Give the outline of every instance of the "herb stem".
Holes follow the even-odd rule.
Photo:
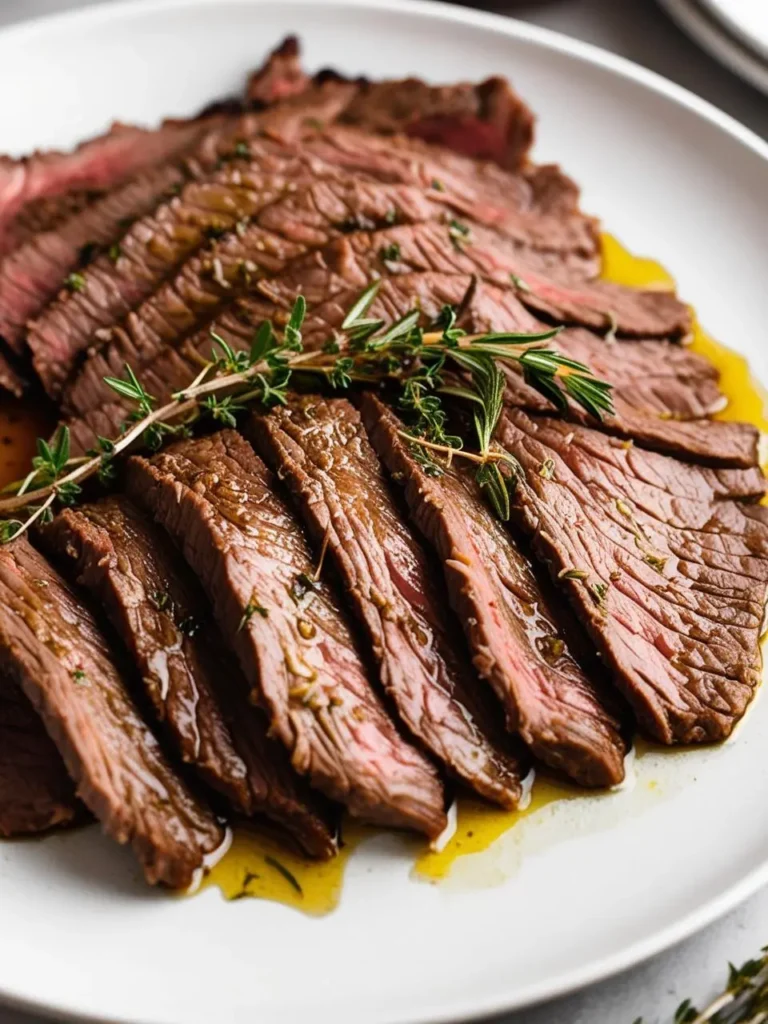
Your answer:
[[[294,372],[321,374],[334,389],[347,389],[354,380],[368,386],[388,381],[401,384],[400,407],[411,413],[412,432],[402,434],[413,443],[445,454],[449,462],[457,454],[478,465],[478,481],[503,519],[509,517],[509,501],[500,462],[518,468],[512,455],[492,449],[493,432],[503,411],[506,380],[498,364],[517,364],[527,382],[562,410],[571,399],[597,418],[613,410],[609,384],[594,377],[588,367],[554,350],[540,347],[558,333],[558,328],[535,334],[512,332],[467,333],[455,326],[461,309],[446,306],[433,326],[424,331],[419,325],[421,313],[415,308],[391,323],[367,316],[381,285],[377,280],[359,296],[339,328],[322,348],[304,351],[301,331],[307,304],[299,293],[287,323],[279,335],[268,320],[256,330],[249,352],[235,347],[211,330],[215,350],[190,383],[159,408],[128,364],[123,378],[105,377],[105,384],[135,407],[115,439],[98,438],[98,450],[70,459],[70,430],[62,425],[50,443],[40,439],[32,471],[17,485],[5,490],[13,496],[0,500],[0,516],[26,509],[29,517],[25,525],[12,518],[0,522],[0,540],[10,540],[46,514],[56,500],[71,505],[80,490],[80,483],[96,473],[108,480],[114,458],[142,442],[151,449],[158,449],[166,438],[183,436],[193,422],[205,414],[225,426],[237,427],[236,415],[256,400],[266,408],[287,401],[289,380]],[[440,403],[444,395],[471,402],[480,453],[463,452],[463,439],[445,434],[447,415]],[[441,373],[448,363],[460,372],[460,386],[446,383]]]
[[[57,496],[56,490],[53,490],[39,507],[22,523],[20,523],[19,528],[8,537],[8,540],[14,540],[21,536],[39,519],[44,516],[46,512],[53,504],[56,500]]]
[[[427,449],[444,453],[450,458],[457,456],[480,465],[485,465],[490,462],[502,461],[507,457],[506,453],[493,451],[489,451],[483,454],[477,454],[453,447],[429,441],[421,437],[410,434],[405,431],[398,431],[399,435],[404,439]]]
[[[717,998],[703,1011],[693,1020],[692,1024],[706,1024],[710,1021],[723,1009],[734,1001],[735,997],[733,993],[726,991]]]

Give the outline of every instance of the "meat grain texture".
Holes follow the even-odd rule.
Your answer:
[[[418,309],[420,327],[435,332],[451,308],[460,331],[532,334],[559,356],[585,364],[612,387],[613,411],[598,421],[571,399],[555,405],[518,366],[505,366],[504,408],[495,437],[520,467],[509,480],[511,523],[495,519],[462,457],[436,462],[402,436],[395,389],[331,399],[317,376],[281,408],[210,424],[153,455],[134,455],[120,478],[131,495],[92,496],[32,535],[57,568],[23,537],[0,549],[0,834],[20,834],[66,825],[91,812],[118,841],[132,844],[150,881],[186,887],[222,848],[224,818],[266,816],[310,856],[332,857],[341,807],[368,821],[440,837],[456,787],[511,809],[519,805],[531,762],[592,788],[621,782],[630,727],[666,744],[722,741],[743,715],[759,683],[768,568],[768,525],[756,427],[714,417],[727,402],[716,369],[688,347],[692,313],[673,292],[633,289],[601,281],[600,224],[580,207],[578,186],[558,167],[531,162],[535,118],[503,78],[438,86],[413,79],[377,82],[303,70],[297,39],[288,38],[250,76],[241,96],[214,103],[197,117],[148,129],[118,125],[72,152],[0,159],[0,387],[16,394],[37,386],[56,402],[76,455],[119,435],[136,404],[105,384],[131,367],[158,404],[189,385],[215,353],[241,362],[266,319],[280,337],[298,294],[304,297],[303,350],[345,355],[344,320],[365,288],[380,283],[366,315],[388,324]],[[449,362],[445,381],[467,383]]]
[[[212,436],[175,445],[151,459],[131,458],[128,488],[174,536],[205,587],[224,636],[238,654],[256,699],[266,707],[272,730],[290,752],[294,768],[331,797],[344,802],[355,815],[385,824],[415,828],[435,837],[445,826],[443,790],[434,767],[400,737],[370,683],[355,638],[333,590],[316,575],[317,561],[270,472],[241,436],[230,430]]]

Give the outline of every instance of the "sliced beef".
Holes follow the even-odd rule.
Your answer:
[[[50,230],[36,234],[25,244],[16,249],[0,263],[0,335],[18,352],[22,351],[26,324],[64,287],[77,286],[77,278],[68,278],[69,273],[78,272],[101,249],[109,247],[113,240],[121,234],[124,224],[153,210],[162,196],[184,181],[182,170],[172,165],[148,172],[87,206],[67,221],[57,224]],[[119,250],[113,250],[107,258],[116,259]]]
[[[723,498],[717,474],[661,456],[651,456],[617,445],[599,432],[577,427],[566,432],[558,421],[529,419],[520,411],[507,412],[498,440],[519,460],[522,469],[513,482],[513,504],[517,521],[531,537],[534,548],[567,593],[646,733],[662,743],[716,742],[729,734],[747,707],[761,674],[760,640],[768,579],[768,536],[765,510],[760,506],[736,504]],[[657,486],[637,489],[636,460],[653,465]]]
[[[344,588],[372,645],[383,688],[411,734],[456,777],[482,796],[513,809],[521,798],[520,767],[494,723],[494,708],[484,703],[467,659],[450,634],[456,630],[430,577],[432,569],[421,546],[405,523],[389,492],[378,461],[366,437],[357,411],[345,400],[330,400],[306,395],[266,415],[252,418],[249,435],[296,497],[303,516],[318,545],[325,545],[340,574]]]
[[[433,767],[399,736],[370,685],[354,638],[330,587],[315,578],[316,564],[303,533],[275,488],[273,477],[243,438],[229,430],[209,437],[177,443],[150,460],[134,457],[129,461],[128,488],[175,537],[206,590],[227,642],[234,648],[255,695],[268,711],[272,732],[289,750],[294,768],[331,797],[345,803],[355,815],[384,824],[417,829],[435,837],[445,825],[442,789]]]
[[[600,255],[597,223],[577,209],[578,188],[563,175],[560,196],[554,186],[545,191],[538,190],[537,173],[512,174],[489,163],[473,160],[401,137],[382,138],[335,125],[304,144],[307,150],[329,162],[386,181],[418,185],[429,190],[433,200],[479,224],[495,228],[519,244],[522,249],[535,252],[540,259],[550,258],[552,267],[561,267],[566,277],[587,278],[599,273]],[[574,202],[573,208],[565,211],[563,198],[567,194]],[[555,168],[548,168],[549,177],[553,178],[561,173]]]
[[[82,210],[92,202],[103,195],[102,190],[77,189],[72,191],[38,199],[27,203],[5,228],[0,238],[0,259],[27,242],[37,233],[52,230]]]
[[[121,376],[126,361],[138,372],[155,359],[165,346],[176,345],[193,328],[205,332],[205,347],[211,349],[207,323],[252,287],[258,276],[277,274],[287,262],[310,247],[324,244],[343,229],[352,214],[363,218],[374,227],[386,225],[395,207],[401,216],[416,220],[441,213],[418,189],[350,178],[345,175],[323,178],[318,174],[315,180],[291,191],[256,215],[253,223],[231,232],[194,257],[111,332],[110,340],[99,350],[90,355],[68,385],[65,394],[65,410],[80,414],[104,403],[111,393],[102,380],[106,375]],[[163,388],[157,395],[169,393]]]
[[[195,798],[167,761],[155,737],[142,720],[132,700],[126,680],[114,660],[94,618],[70,588],[24,538],[0,548],[0,666],[17,680],[41,717],[77,785],[77,794],[116,841],[131,844],[150,883],[162,882],[173,887],[187,887],[222,842],[222,830],[208,810]]]
[[[246,92],[246,100],[253,106],[269,105],[289,97],[301,94],[308,88],[311,80],[302,67],[299,43],[295,36],[287,36],[271,54],[263,66],[252,73],[248,81]]]
[[[75,787],[55,746],[29,701],[9,674],[3,671],[0,675],[0,836],[7,837],[41,832],[70,824],[82,816],[82,808],[75,795]]]
[[[312,133],[310,123],[300,146],[304,156],[383,183],[398,183],[420,188],[435,205],[445,207],[448,220],[455,213],[500,231],[526,251],[535,252],[539,261],[568,271],[567,277],[583,278],[593,276],[600,270],[600,256],[597,224],[578,209],[576,186],[555,168],[532,169],[530,173],[514,174],[482,161],[475,161],[398,136],[385,139],[335,125]],[[247,148],[252,159],[278,156],[293,148],[292,140],[258,137],[251,135],[247,140]],[[553,182],[548,189],[539,192],[537,179],[540,169],[546,178],[561,181],[560,189]],[[546,205],[551,200],[552,210]]]
[[[354,170],[372,173],[380,180],[401,181],[433,188],[439,193],[443,189],[460,194],[464,193],[468,201],[488,203],[501,211],[505,208],[529,210],[541,216],[549,211],[544,195],[533,183],[534,173],[528,170],[516,174],[489,162],[473,159],[461,154],[442,149],[405,135],[382,136],[339,124],[327,126],[309,141],[312,151],[326,159]],[[562,203],[557,201],[556,213],[564,213]]]
[[[306,192],[319,178],[346,183],[351,192],[344,201],[347,209],[337,228],[358,227],[375,228],[382,224],[366,211],[371,208],[371,189],[364,189],[357,207],[353,180],[330,161],[313,159],[311,139],[300,151],[261,138],[243,146],[249,153],[209,181],[188,186],[179,198],[137,224],[121,244],[124,257],[114,266],[99,260],[85,276],[85,292],[68,296],[54,305],[30,331],[30,344],[34,352],[36,368],[50,390],[56,391],[77,353],[87,346],[97,344],[106,328],[151,294],[152,290],[200,244],[207,232],[231,230],[258,214],[260,225],[278,231],[294,228],[297,215],[308,217],[307,202],[315,197]],[[440,218],[442,203],[466,203],[462,195],[432,189],[419,203],[414,185],[407,190],[392,189],[385,216],[389,219]],[[510,234],[510,246],[532,247],[541,266],[546,264],[538,248],[547,245],[547,228],[534,216],[528,224],[499,224],[499,230]],[[567,241],[567,227],[556,221],[558,238],[551,242],[556,252],[594,249],[591,238],[574,237]],[[318,196],[330,212],[341,212],[342,204],[338,191],[335,197]],[[305,207],[301,207],[289,194],[296,189],[304,193]],[[311,243],[318,246],[329,239],[327,234]],[[311,234],[306,230],[300,233],[310,245]],[[273,216],[265,216],[274,204]],[[248,171],[241,165],[250,160]]]
[[[746,533],[754,511],[742,502],[753,503],[762,499],[767,487],[766,477],[760,468],[738,469],[696,466],[680,462],[658,453],[642,449],[593,429],[575,428],[571,423],[548,416],[535,419],[538,438],[580,453],[584,459],[584,474],[594,471],[596,485],[601,474],[609,475],[617,487],[621,486],[634,504],[666,519],[673,519],[678,526],[693,525],[693,512],[687,502],[704,502],[712,529],[731,523],[726,532]],[[737,520],[720,519],[735,514]],[[739,523],[738,529],[732,530],[733,522]]]
[[[539,759],[586,786],[612,786],[623,780],[625,747],[617,722],[569,650],[568,637],[561,624],[563,613],[544,593],[530,563],[503,526],[487,509],[470,470],[458,458],[437,477],[437,468],[426,469],[400,434],[405,429],[397,417],[372,394],[363,395],[362,413],[372,442],[395,480],[404,485],[407,503],[416,524],[437,550],[442,562],[451,603],[463,624],[478,673],[490,683],[505,708],[509,728],[517,731]]]
[[[29,327],[27,341],[32,352],[35,369],[49,393],[57,398],[78,354],[92,344],[98,344],[98,330],[111,326],[147,297],[187,257],[197,249],[211,233],[224,232],[255,213],[286,188],[290,178],[275,176],[268,183],[261,174],[256,181],[243,179],[246,160],[238,156],[238,136],[259,131],[290,132],[312,111],[335,109],[343,103],[336,90],[323,90],[259,113],[242,118],[224,132],[212,132],[200,145],[194,159],[205,168],[214,167],[228,146],[232,159],[208,180],[188,184],[178,196],[160,205],[155,212],[137,220],[120,240],[117,256],[107,253],[98,257],[85,269],[75,287],[65,290]]]
[[[392,258],[386,260],[388,273],[423,271],[462,274],[476,274],[489,281],[514,288],[523,305],[554,320],[558,324],[576,324],[631,337],[679,337],[691,331],[690,310],[671,292],[636,289],[601,281],[591,282],[570,287],[548,277],[545,269],[532,264],[530,257],[516,252],[502,238],[487,229],[453,219],[444,225],[430,224],[399,226],[375,233],[356,233],[336,245],[352,248],[364,268],[372,266],[381,253],[392,253]]]
[[[82,415],[112,396],[102,380],[107,375],[120,376],[127,361],[137,372],[149,364],[166,345],[175,345],[193,326],[207,332],[207,322],[241,294],[252,289],[257,276],[278,274],[283,263],[304,249],[323,245],[353,222],[374,231],[395,219],[413,224],[444,217],[443,207],[415,186],[384,184],[325,170],[328,177],[300,186],[258,212],[250,226],[241,226],[192,259],[111,332],[111,340],[87,358],[65,390],[65,410]],[[175,388],[172,382],[155,394],[165,395]],[[298,287],[306,288],[299,265]],[[207,333],[203,345],[211,350]],[[320,266],[331,257],[321,256]],[[343,247],[339,260],[343,272]]]
[[[282,747],[267,737],[266,717],[247,700],[247,685],[220,637],[198,585],[179,556],[175,557],[168,536],[121,495],[96,503],[62,511],[44,532],[46,546],[70,564],[81,582],[105,610],[118,634],[129,648],[155,712],[184,761],[194,766],[208,784],[221,793],[235,810],[250,815],[263,812],[287,828],[312,856],[329,856],[335,849],[333,834],[312,797],[297,784]]]
[[[626,373],[622,369],[624,345],[606,346],[601,363],[602,375],[611,379],[607,371],[611,351],[615,356],[620,386],[615,396],[616,416],[605,417],[600,428],[651,449],[671,453],[690,461],[726,467],[750,468],[758,464],[759,432],[750,424],[702,419],[680,422],[670,417],[680,414],[670,408],[638,411]],[[417,306],[423,313],[425,322],[433,322],[445,304],[460,306],[473,283],[472,278],[434,273],[401,275],[384,280],[369,314],[392,322]],[[472,289],[472,297],[465,305],[460,325],[471,332],[494,330],[530,330],[542,326],[530,318],[515,296],[494,286],[481,283]],[[340,325],[365,283],[353,264],[349,274],[351,281],[345,291],[338,291],[315,309],[304,327],[305,345],[320,347]],[[663,367],[657,369],[663,383],[658,389],[656,402],[663,392],[676,411],[685,406],[693,412],[701,401],[716,401],[709,384],[700,392],[701,379],[692,366],[689,381],[676,382]],[[535,411],[547,408],[540,395],[512,371],[506,401]],[[258,286],[279,308],[286,309],[294,291],[280,282],[260,282]],[[334,279],[335,268],[318,268],[307,278],[319,296],[323,280]],[[233,339],[244,333],[243,323],[252,322],[246,308],[241,310],[242,324],[228,323]],[[564,332],[555,343],[568,351],[570,332]],[[578,421],[587,419],[573,404],[567,415]],[[265,315],[263,304],[256,304],[256,319]],[[583,354],[583,342],[576,342],[573,349]]]
[[[20,159],[0,158],[0,238],[26,204],[73,191],[90,190],[106,190],[151,166],[157,166],[191,145],[212,127],[208,119],[187,121],[167,121],[154,131],[115,123],[106,134],[83,143],[71,153],[51,152],[39,153]]]
[[[463,83],[435,87],[415,78],[402,80],[364,83],[343,113],[341,121],[378,135],[402,133],[474,158],[491,160],[506,168],[516,169],[524,165],[533,140],[535,118],[504,78],[494,77],[479,84]]]
[[[644,447],[690,461],[713,466],[747,468],[759,466],[760,431],[750,423],[701,419],[687,422],[680,422],[638,412],[618,402],[615,416],[603,418],[602,429],[617,436],[632,440]]]
[[[670,452],[691,461],[738,467],[757,466],[759,433],[751,425],[696,418],[720,408],[725,400],[717,384],[717,372],[695,353],[667,342],[650,340],[626,344],[611,344],[585,330],[569,329],[547,344],[591,366],[598,376],[614,384],[615,416],[605,418],[601,428],[654,450]],[[282,320],[300,290],[310,306],[303,332],[306,348],[321,347],[339,326],[369,280],[355,259],[328,261],[329,250],[296,260],[279,278],[261,280],[254,284],[261,297],[251,294],[238,300],[212,324],[216,332],[237,349],[249,348],[254,331],[264,319]],[[511,291],[481,282],[472,288],[470,301],[464,301],[474,280],[467,276],[433,273],[401,274],[384,280],[370,313],[391,322],[417,306],[423,311],[425,324],[434,321],[445,304],[463,307],[461,325],[471,333],[490,330],[539,331],[544,328]],[[201,360],[210,356],[211,342],[207,327],[173,352],[167,350],[142,367],[142,374],[151,384],[151,393],[162,397],[185,385],[197,374]],[[107,371],[118,375],[122,365],[117,359],[107,367],[103,361],[94,362],[91,374],[72,392],[88,411],[84,422],[72,421],[73,434],[87,447],[93,443],[94,432],[104,434],[110,423],[118,426],[126,414],[119,403],[107,403],[102,377]],[[532,411],[549,411],[549,402],[510,367],[508,374],[507,402]],[[573,403],[568,416],[578,422],[587,418]]]

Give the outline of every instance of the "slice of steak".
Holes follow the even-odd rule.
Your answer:
[[[535,550],[567,593],[619,687],[627,697],[644,732],[662,743],[712,742],[725,738],[745,711],[761,675],[760,643],[768,577],[768,535],[763,507],[712,500],[715,483],[710,472],[658,456],[653,461],[670,497],[644,486],[642,507],[634,503],[633,450],[614,446],[596,430],[573,428],[574,440],[551,420],[533,421],[517,410],[508,412],[499,431],[499,441],[519,460],[522,470],[512,483],[514,515],[531,538]],[[681,480],[696,496],[680,498]],[[623,458],[630,468],[615,464]]]
[[[18,160],[5,157],[0,159],[0,239],[26,203],[74,191],[87,190],[106,190],[152,166],[158,166],[185,148],[190,147],[211,127],[211,120],[167,120],[159,128],[151,130],[119,124],[113,125],[107,133],[83,143],[71,153],[54,152],[36,153]]]
[[[75,787],[55,746],[29,701],[9,674],[3,671],[0,675],[0,836],[6,837],[43,832],[53,828],[67,826],[83,816],[83,810],[75,795]]]
[[[404,485],[407,503],[414,521],[437,551],[442,562],[450,600],[465,630],[477,672],[490,683],[505,709],[509,728],[517,731],[538,759],[586,786],[611,786],[623,781],[625,745],[620,734],[619,725],[571,653],[561,624],[562,610],[554,607],[541,588],[530,562],[498,520],[488,511],[471,472],[457,459],[439,476],[431,475],[401,436],[404,424],[371,393],[363,395],[362,413],[371,441],[395,480]]]
[[[71,288],[79,284],[77,277],[67,278],[70,273],[76,272],[104,247],[108,249],[113,240],[121,234],[124,223],[146,214],[155,208],[161,196],[168,194],[185,179],[182,170],[172,165],[145,173],[80,210],[69,220],[56,225],[53,229],[36,234],[25,244],[16,249],[0,263],[0,333],[16,352],[22,352],[26,325],[68,282]],[[116,259],[118,252],[116,248],[108,258]]]
[[[750,423],[702,419],[680,422],[638,412],[626,403],[618,402],[615,416],[606,417],[600,428],[617,436],[632,440],[643,447],[707,466],[742,468],[753,468],[759,466],[760,431]],[[584,421],[586,417],[579,415],[578,419]]]
[[[66,289],[28,327],[27,342],[32,352],[34,366],[49,394],[57,397],[80,352],[99,342],[97,331],[111,326],[150,295],[164,279],[214,233],[230,230],[282,193],[288,185],[287,165],[283,164],[284,174],[266,182],[263,174],[249,180],[244,175],[248,160],[240,155],[238,139],[260,131],[289,134],[300,131],[306,116],[316,111],[333,111],[343,104],[343,91],[323,87],[262,112],[227,122],[227,131],[210,132],[195,152],[195,161],[204,180],[190,182],[175,198],[161,204],[154,212],[136,220],[120,239],[117,253],[99,255],[83,272],[72,288]],[[224,168],[211,172],[225,152],[231,157]]]
[[[554,320],[558,324],[574,324],[604,331],[611,329],[620,336],[677,338],[688,333],[691,327],[691,312],[672,292],[637,289],[601,281],[585,282],[571,287],[555,281],[523,254],[518,253],[493,231],[453,219],[442,225],[433,223],[392,227],[380,232],[359,232],[335,244],[337,249],[347,246],[346,258],[351,259],[351,249],[361,262],[362,268],[375,266],[382,253],[392,254],[386,261],[388,274],[430,271],[451,274],[475,274],[488,281],[513,288],[523,305]]]
[[[581,459],[580,472],[597,486],[604,477],[623,489],[628,499],[639,508],[682,529],[708,528],[712,533],[733,533],[747,537],[754,525],[752,504],[762,499],[767,487],[766,477],[759,467],[744,470],[711,468],[683,463],[661,454],[630,445],[596,430],[551,417],[537,417],[535,421],[538,439]],[[696,503],[707,512],[704,520],[696,509]],[[757,526],[758,534],[762,536],[762,527]]]
[[[174,536],[206,590],[227,642],[235,649],[253,692],[268,711],[272,733],[288,748],[294,768],[332,798],[345,803],[353,814],[379,823],[416,829],[436,837],[446,824],[442,788],[434,768],[398,734],[369,683],[354,638],[333,593],[326,584],[315,580],[315,563],[303,533],[275,488],[273,477],[243,438],[229,430],[208,437],[176,444],[149,460],[133,456],[128,465],[128,489]]]
[[[36,550],[23,538],[0,548],[0,665],[17,680],[43,720],[76,783],[78,796],[101,822],[106,832],[120,843],[131,843],[150,885],[161,882],[173,887],[187,887],[222,843],[223,833],[216,821],[176,774],[134,705],[127,686],[90,611]]]
[[[175,557],[167,535],[121,495],[61,512],[44,531],[45,542],[51,551],[65,560],[104,610],[134,659],[154,711],[184,762],[194,766],[206,783],[221,793],[235,810],[250,815],[263,812],[287,828],[312,856],[329,856],[336,850],[333,835],[318,808],[312,807],[312,797],[297,785],[282,746],[268,738],[266,717],[247,700],[247,684],[222,642],[200,589],[179,555]]]
[[[248,81],[246,89],[246,99],[249,104],[256,106],[269,105],[289,97],[301,94],[309,87],[311,80],[302,67],[299,42],[295,36],[288,36],[272,52],[263,66],[253,72]]]
[[[77,189],[70,192],[34,200],[25,205],[6,227],[0,238],[0,259],[27,242],[37,233],[52,230],[82,210],[92,202],[103,195],[102,190]]]
[[[364,83],[343,113],[340,121],[379,135],[402,133],[474,158],[492,160],[504,168],[517,169],[525,164],[534,136],[534,116],[504,78],[494,77],[477,84],[467,82],[434,87],[417,78]]]
[[[306,149],[326,161],[386,181],[417,185],[429,190],[431,198],[475,222],[501,231],[527,251],[535,251],[540,259],[550,259],[553,267],[560,267],[568,277],[587,278],[598,274],[600,266],[599,236],[597,222],[581,213],[576,202],[570,211],[564,210],[563,195],[578,196],[578,190],[573,182],[561,175],[563,186],[556,201],[557,190],[537,191],[536,172],[515,175],[491,164],[473,160],[401,137],[382,138],[336,125],[305,142]],[[550,177],[561,174],[557,168],[547,168]],[[546,204],[548,195],[554,200],[552,210]]]
[[[498,710],[483,701],[469,662],[450,636],[455,629],[430,578],[432,570],[424,551],[404,522],[391,496],[377,458],[366,437],[358,412],[346,401],[307,396],[250,421],[248,434],[295,496],[309,530],[336,565],[346,593],[370,641],[383,688],[410,733],[459,780],[484,797],[512,809],[521,799],[520,766],[497,724]]]

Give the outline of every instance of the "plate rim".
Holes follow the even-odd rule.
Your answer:
[[[722,19],[709,5],[699,0],[657,0],[668,15],[689,38],[700,46],[713,59],[741,80],[764,94],[768,94],[768,62],[764,58],[763,53],[751,48],[744,35]]]
[[[701,0],[705,7],[734,34],[753,52],[768,60],[768,36],[763,37],[755,35],[742,23],[741,19],[734,15],[727,6],[723,5],[722,0]]]
[[[399,15],[415,14],[487,30],[575,58],[585,64],[606,70],[679,105],[719,129],[764,161],[768,175],[768,142],[720,108],[658,73],[596,45],[570,37],[566,34],[512,17],[453,5],[442,0],[288,0],[302,5],[377,10]],[[768,883],[768,851],[763,863],[717,896],[650,937],[633,943],[616,953],[520,989],[512,996],[473,997],[464,1001],[434,1002],[418,1011],[418,1024],[450,1024],[459,1020],[471,1021],[553,1000],[621,973],[680,943],[733,910]],[[84,25],[131,17],[151,17],[154,11],[214,7],[219,0],[118,0],[30,18],[0,29],[0,42],[11,40],[20,46],[32,41],[37,33],[53,31],[62,24]],[[119,1014],[108,1015],[74,1012],[72,1008],[19,995],[0,982],[0,1002],[9,1007],[50,1018],[95,1024],[139,1024]],[[228,4],[257,7],[278,3],[282,0],[227,0]],[[155,1020],[146,1017],[140,1024],[156,1024]],[[401,1014],[393,1024],[407,1024]],[[669,8],[673,4],[660,0]]]

